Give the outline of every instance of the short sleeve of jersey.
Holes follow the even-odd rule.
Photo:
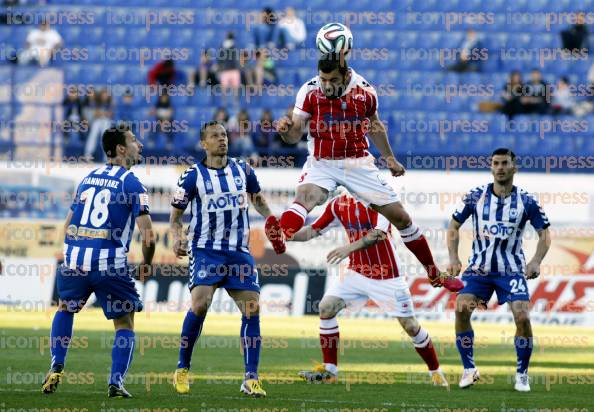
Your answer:
[[[378,213],[377,220],[376,224],[374,229],[380,230],[385,233],[388,234],[390,230],[390,223],[383,215]]]
[[[246,175],[246,192],[253,194],[259,193],[261,190],[259,182],[255,173],[255,170],[245,162],[240,162],[239,164],[243,169]]]
[[[370,104],[367,109],[366,116],[369,117],[376,115],[376,114],[378,110],[378,99],[377,94],[375,90],[372,86],[369,86],[368,92],[370,93],[371,99]]]
[[[312,226],[313,229],[319,232],[323,232],[328,229],[329,229],[332,224],[337,218],[334,208],[336,203],[336,199],[334,199],[330,202],[329,202],[324,211],[313,223]]]
[[[71,211],[74,211],[75,207],[79,204],[80,200],[80,195],[81,185],[79,185],[74,195],[75,196],[72,200],[72,202],[70,208]]]
[[[535,230],[543,230],[549,227],[550,223],[542,208],[538,203],[536,199],[531,196],[526,196],[525,200],[526,204],[526,210],[529,220],[531,224]]]
[[[192,201],[196,194],[197,172],[198,172],[194,166],[184,171],[179,177],[176,188],[173,194],[171,205],[172,206],[179,209],[185,210],[188,204]]]
[[[313,109],[311,101],[311,96],[309,92],[314,88],[316,80],[313,79],[303,85],[299,90],[296,96],[296,101],[294,106],[293,113],[305,117],[309,118],[313,113]]]
[[[145,214],[149,214],[149,203],[148,196],[146,188],[142,185],[137,177],[131,174],[126,177],[124,184],[124,189],[129,199],[130,204],[132,212],[135,217]]]
[[[477,199],[476,200],[477,192],[475,191],[470,191],[465,195],[460,204],[451,217],[459,223],[463,224],[472,214],[476,205]]]

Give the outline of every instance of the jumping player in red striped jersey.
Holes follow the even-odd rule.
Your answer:
[[[375,164],[375,160],[368,150],[368,136],[379,150],[393,176],[402,176],[406,169],[396,160],[388,141],[386,130],[378,115],[378,99],[374,88],[361,76],[354,71],[340,55],[326,54],[318,61],[318,75],[303,85],[298,92],[292,118],[284,117],[278,121],[276,127],[282,139],[289,144],[294,144],[301,140],[304,130],[308,131],[309,156],[297,186],[295,199],[289,209],[282,214],[280,221],[283,236],[288,240],[303,227],[307,215],[313,208],[326,202],[329,193],[335,190],[338,185],[342,185],[360,201],[382,215],[398,229],[405,244],[423,265],[433,286],[443,286],[452,291],[460,290],[464,285],[458,280],[438,270],[427,242],[402,205],[398,195],[381,174]]]
[[[343,194],[332,199],[321,216],[310,226],[304,227],[292,237],[292,241],[307,241],[320,235],[335,223],[341,223],[349,236],[349,244],[333,250],[327,256],[328,263],[337,264],[348,256],[350,265],[342,277],[326,291],[319,306],[320,316],[320,341],[323,357],[323,364],[318,365],[311,371],[303,371],[298,374],[305,380],[315,382],[333,382],[337,380],[338,372],[338,358],[339,332],[336,316],[343,308],[355,309],[362,306],[370,299],[385,313],[397,318],[402,327],[411,338],[416,350],[427,365],[434,385],[448,386],[447,380],[440,369],[438,358],[429,335],[419,324],[415,317],[412,299],[396,252],[391,234],[391,225],[385,217],[347,194]]]

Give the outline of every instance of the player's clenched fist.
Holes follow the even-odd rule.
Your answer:
[[[456,260],[450,260],[450,262],[447,267],[447,273],[451,276],[458,276],[461,271],[462,265],[459,259],[454,259]]]
[[[530,261],[526,266],[525,275],[527,279],[532,279],[537,278],[540,274],[540,264],[534,261]]]
[[[188,243],[186,239],[179,239],[174,242],[173,249],[175,255],[179,258],[183,257],[188,255]]]
[[[398,177],[404,175],[405,173],[405,169],[403,165],[393,157],[388,157],[386,160],[386,165],[394,177]]]
[[[283,116],[282,118],[275,122],[275,127],[278,132],[283,136],[287,134],[293,124],[292,120],[287,116]]]

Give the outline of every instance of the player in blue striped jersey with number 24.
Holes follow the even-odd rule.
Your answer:
[[[200,163],[194,164],[181,175],[173,198],[170,223],[175,238],[174,253],[179,257],[189,255],[189,285],[191,293],[191,309],[187,312],[182,328],[178,366],[173,378],[176,392],[189,393],[189,370],[193,348],[201,332],[204,320],[214,293],[218,287],[225,288],[242,312],[241,339],[244,359],[245,375],[240,391],[247,395],[257,397],[267,396],[258,377],[258,367],[261,342],[259,312],[259,295],[260,287],[254,259],[249,252],[249,235],[248,198],[259,214],[266,218],[266,233],[270,240],[271,227],[276,234],[280,234],[280,227],[276,218],[272,215],[262,194],[254,170],[243,161],[227,157],[228,141],[226,129],[218,122],[208,122],[201,128],[200,141],[207,157]],[[189,205],[192,212],[187,241],[183,239],[182,215]],[[281,252],[276,246],[284,248],[284,244],[278,244],[279,236],[271,241],[276,251]]]
[[[108,319],[112,319],[116,330],[112,353],[112,365],[108,388],[108,396],[120,398],[131,397],[122,384],[132,360],[135,343],[134,322],[134,312],[142,310],[143,306],[134,284],[127,261],[127,255],[135,224],[138,224],[143,241],[142,250],[144,261],[139,267],[142,276],[150,271],[155,245],[146,190],[129,168],[138,163],[143,146],[125,124],[121,124],[105,131],[102,138],[103,148],[108,158],[107,164],[93,171],[81,181],[65,223],[64,262],[57,276],[59,306],[52,323],[50,348],[52,357],[51,368],[42,384],[42,392],[48,394],[55,391],[62,378],[67,350],[71,339],[74,314],[82,309],[90,295],[94,293]]]
[[[470,320],[473,310],[478,306],[485,306],[495,291],[499,305],[508,302],[516,325],[515,345],[517,356],[517,368],[514,389],[521,392],[529,392],[530,388],[527,370],[533,346],[533,338],[529,314],[529,294],[526,280],[538,277],[540,273],[540,266],[550,246],[549,221],[536,199],[525,191],[513,185],[513,178],[516,171],[515,155],[510,149],[500,148],[492,153],[491,169],[494,179],[493,183],[478,187],[468,192],[459,208],[454,213],[448,230],[449,274],[456,276],[461,272],[461,263],[458,256],[459,228],[468,218],[472,217],[474,239],[469,264],[462,277],[465,287],[458,293],[455,317],[456,343],[465,368],[459,384],[460,388],[467,388],[480,378],[475,364],[473,351],[474,335]],[[522,246],[522,237],[527,221],[533,226],[539,238],[534,257],[526,264]]]

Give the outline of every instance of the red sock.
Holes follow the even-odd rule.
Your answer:
[[[320,318],[320,341],[323,357],[323,362],[329,364],[337,365],[338,357],[339,335],[338,324],[335,317],[327,319]]]
[[[402,239],[405,245],[416,257],[426,270],[429,278],[433,279],[439,276],[439,270],[434,260],[426,238],[422,235],[418,226],[412,224],[406,228],[399,231]]]
[[[412,338],[415,349],[427,365],[429,370],[432,371],[439,369],[439,362],[434,347],[430,338],[428,334],[424,329],[420,328],[416,336]]]
[[[286,238],[289,239],[303,227],[306,217],[308,213],[307,209],[302,205],[296,202],[294,202],[289,209],[284,212],[281,216],[280,221],[280,225]]]

